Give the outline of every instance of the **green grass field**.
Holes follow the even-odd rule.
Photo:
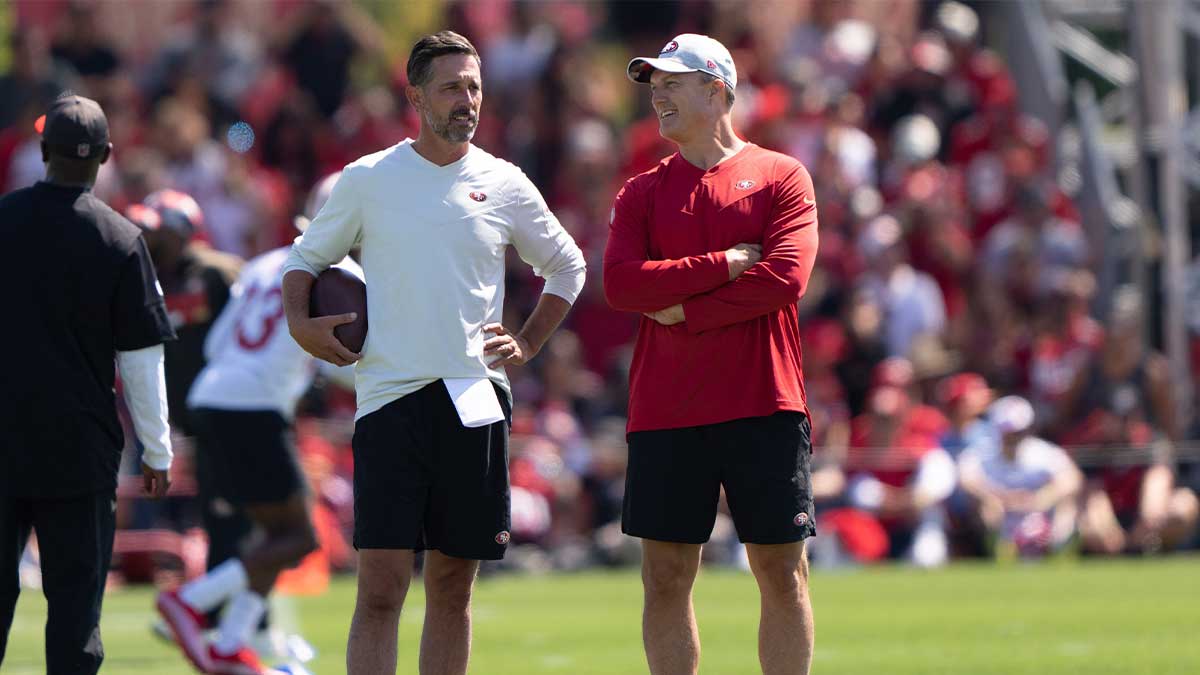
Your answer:
[[[1075,562],[1004,566],[962,564],[931,573],[896,566],[844,572],[814,572],[812,584],[817,621],[817,648],[813,672],[819,674],[1007,674],[1026,673],[1151,674],[1200,674],[1200,556],[1151,561]],[[635,572],[540,577],[494,577],[481,580],[476,596],[474,649],[471,672],[482,675],[645,673],[640,641],[640,586]],[[751,576],[731,571],[706,571],[697,585],[696,600],[703,642],[702,673],[726,675],[756,673],[757,591]],[[106,598],[103,631],[108,656],[103,673],[164,675],[190,673],[179,653],[150,635],[152,593],[148,588],[114,592]],[[321,653],[310,666],[315,675],[343,673],[345,636],[353,603],[353,579],[342,579],[324,597],[289,600],[300,628]],[[42,673],[42,624],[46,608],[39,593],[23,593],[2,671],[6,675]],[[414,673],[423,597],[414,591],[402,622],[400,673]]]

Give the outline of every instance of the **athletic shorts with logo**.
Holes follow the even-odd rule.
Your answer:
[[[781,411],[769,416],[739,419],[721,423],[674,429],[632,432],[628,435],[629,455],[621,529],[631,536],[669,542],[700,544],[707,542],[713,529],[723,487],[740,542],[758,544],[780,544],[800,541],[815,534],[811,477],[811,428],[807,416],[801,412]]]
[[[510,495],[508,465],[508,420],[473,428],[463,426],[444,383],[440,379],[357,420],[354,436],[354,544],[357,549],[433,549],[449,556],[477,560],[497,560],[503,558],[510,535]],[[512,418],[506,393],[495,387],[506,418]]]

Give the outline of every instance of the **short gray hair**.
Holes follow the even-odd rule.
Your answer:
[[[727,106],[731,108],[735,102],[735,92],[726,81],[725,86],[725,96]],[[721,79],[709,73],[701,71],[697,71],[705,84]]]

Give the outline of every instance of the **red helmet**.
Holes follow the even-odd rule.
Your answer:
[[[157,211],[141,203],[134,203],[127,207],[124,214],[127,219],[144,231],[153,231],[161,228],[162,220]]]
[[[159,225],[146,229],[155,229],[165,227],[189,239],[204,229],[203,213],[195,199],[186,193],[171,189],[163,189],[148,195],[142,204],[155,212],[159,218]]]

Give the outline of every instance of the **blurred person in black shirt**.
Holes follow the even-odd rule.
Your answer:
[[[1063,437],[1064,445],[1075,446],[1075,458],[1083,467],[1088,480],[1083,493],[1079,527],[1084,552],[1112,555],[1127,552],[1151,553],[1169,551],[1190,540],[1200,520],[1200,502],[1193,491],[1176,483],[1176,445],[1180,436],[1170,384],[1169,362],[1163,355],[1149,348],[1143,335],[1147,314],[1139,291],[1124,287],[1115,294],[1103,347],[1078,374],[1064,401],[1064,420],[1074,423]]]
[[[74,84],[73,80],[68,74],[57,68],[49,56],[43,35],[35,29],[13,30],[8,40],[11,57],[8,70],[0,76],[0,129],[6,128],[18,121],[21,112],[32,101],[36,101],[42,109],[66,89]]]
[[[235,3],[228,0],[200,0],[192,4],[187,19],[169,27],[156,54],[141,74],[140,83],[144,94],[150,101],[157,102],[168,96],[179,96],[194,85],[199,84],[207,107],[211,109],[213,126],[220,127],[241,119],[237,112],[240,104],[252,87],[262,76],[265,66],[263,40],[247,24],[240,10],[250,3]]]
[[[179,339],[166,347],[167,387],[172,426],[189,435],[193,432],[187,416],[186,396],[194,380],[204,365],[203,343],[214,321],[229,300],[231,287],[242,265],[239,258],[215,250],[198,239],[204,231],[204,215],[196,201],[189,194],[165,188],[152,193],[139,205],[127,209],[127,217],[142,229],[164,293],[169,317]]]
[[[331,118],[341,106],[349,88],[351,67],[355,59],[362,54],[374,54],[385,60],[386,37],[381,34],[368,15],[351,3],[338,3],[325,0],[308,4],[296,12],[294,22],[284,27],[279,38],[282,60],[295,76],[298,86],[311,95],[324,118]]]
[[[54,42],[51,51],[53,58],[61,63],[68,65],[80,76],[87,79],[94,78],[106,79],[116,74],[121,65],[120,57],[99,33],[94,4],[81,2],[72,2],[68,7],[64,29]]]
[[[9,311],[22,320],[0,334],[0,347],[9,355],[7,386],[0,388],[0,589],[0,662],[4,655],[19,590],[18,564],[31,530],[38,532],[44,591],[49,609],[46,630],[46,670],[51,674],[97,673],[104,657],[99,627],[101,604],[114,541],[117,474],[123,440],[115,408],[115,362],[121,373],[124,396],[144,451],[142,467],[146,492],[158,498],[166,494],[171,457],[162,343],[174,337],[146,245],[137,228],[90,193],[100,167],[111,155],[107,121],[98,103],[81,97],[64,95],[39,122],[46,180],[0,198],[0,249],[17,252],[0,273],[0,281],[8,290]]]
[[[242,260],[217,251],[197,239],[203,234],[204,215],[195,200],[186,193],[165,189],[150,193],[142,203],[130,206],[125,215],[142,229],[163,289],[168,316],[179,339],[166,347],[166,382],[172,427],[189,437],[196,432],[188,415],[186,398],[197,376],[206,364],[203,345],[213,324],[230,299],[230,289],[240,270]],[[194,461],[202,523],[210,538],[205,567],[209,570],[237,555],[239,543],[250,531],[251,525],[246,515],[217,494],[215,470],[203,454],[197,454]]]

